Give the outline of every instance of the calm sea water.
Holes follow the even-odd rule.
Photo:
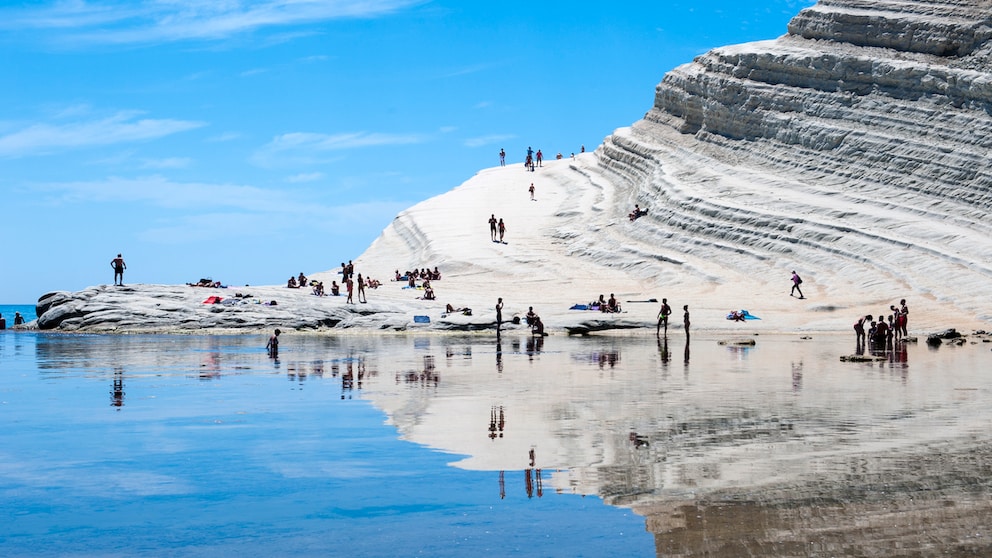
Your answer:
[[[872,363],[840,363],[838,357],[855,349],[847,338],[758,338],[755,347],[723,346],[715,339],[586,338],[353,336],[331,337],[283,335],[279,359],[266,356],[263,336],[58,335],[6,331],[0,335],[0,512],[0,552],[5,556],[259,555],[408,556],[900,555],[902,551],[962,555],[991,550],[989,469],[992,380],[989,376],[990,344],[976,343],[933,350],[914,344]]]

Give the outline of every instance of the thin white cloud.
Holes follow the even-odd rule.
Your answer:
[[[0,8],[0,30],[49,30],[59,39],[71,43],[108,44],[143,44],[195,40],[218,40],[271,27],[301,26],[345,18],[367,18],[387,15],[426,0],[251,0],[233,1],[188,0],[88,2],[84,0],[52,1],[39,6]]]
[[[147,159],[142,162],[142,167],[150,169],[177,169],[189,167],[193,159],[181,157],[171,157],[173,158],[151,159]]]
[[[304,199],[298,199],[286,192],[245,185],[190,182],[175,182],[158,175],[136,178],[113,177],[103,180],[37,184],[33,188],[45,203],[56,204],[97,203],[139,203],[169,209],[193,210],[207,207],[215,209],[223,208],[262,212],[281,211],[307,213],[313,206]]]
[[[473,138],[469,138],[464,141],[464,146],[472,148],[482,147],[508,141],[515,138],[517,136],[510,134],[493,134],[495,135],[482,136]]]
[[[0,156],[9,158],[48,154],[54,152],[75,149],[151,140],[201,127],[206,123],[171,119],[141,119],[136,117],[141,113],[130,111],[124,111],[105,118],[70,122],[48,123],[38,123],[4,133],[0,137]]]
[[[316,181],[325,177],[324,173],[318,172],[313,172],[311,173],[302,173],[290,176],[285,179],[286,182],[293,183],[303,183]]]
[[[211,142],[226,142],[235,140],[243,137],[241,133],[235,132],[225,132],[208,138],[207,137],[206,141]]]
[[[140,239],[165,244],[244,239],[247,235],[256,237],[302,231],[340,232],[341,227],[358,229],[367,228],[369,224],[387,222],[414,202],[407,200],[365,201],[342,205],[322,203],[314,190],[279,188],[265,188],[247,185],[192,182],[175,182],[158,175],[135,178],[110,178],[103,180],[39,184],[31,186],[34,198],[42,204],[90,207],[95,204],[121,204],[156,208],[159,219],[147,223],[147,229],[135,233]],[[133,211],[143,211],[136,206]]]
[[[269,167],[291,164],[318,164],[330,162],[333,158],[329,157],[329,153],[352,149],[394,145],[405,145],[422,143],[430,140],[429,136],[421,134],[398,134],[367,132],[328,134],[294,132],[277,136],[271,141],[257,150],[252,156],[251,161],[258,166]]]

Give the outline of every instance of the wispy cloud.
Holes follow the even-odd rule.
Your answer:
[[[172,158],[151,159],[147,159],[142,162],[142,167],[149,169],[177,169],[189,167],[193,159],[181,157],[170,157]]]
[[[57,33],[59,39],[74,43],[107,44],[143,44],[195,40],[218,40],[271,27],[301,26],[345,18],[367,18],[387,15],[426,0],[240,0],[221,1],[203,0],[159,0],[92,2],[84,0],[66,0],[45,3],[39,6],[0,8],[0,30],[46,30]]]
[[[188,210],[209,207],[215,209],[232,209],[267,212],[272,211],[309,212],[312,205],[305,200],[299,200],[286,192],[247,185],[188,182],[176,182],[157,175],[135,178],[112,177],[104,180],[50,183],[40,184],[33,186],[44,202],[52,204],[96,203],[140,203],[162,208]]]
[[[320,172],[313,172],[311,173],[302,173],[290,176],[286,178],[286,182],[293,183],[303,183],[316,181],[322,179],[325,175]]]
[[[147,223],[149,228],[137,234],[141,239],[166,244],[201,242],[205,238],[213,240],[270,235],[275,233],[305,230],[332,230],[336,227],[367,227],[370,221],[374,223],[386,222],[414,202],[407,200],[371,201],[340,205],[322,203],[315,191],[281,188],[265,188],[249,185],[194,182],[174,182],[160,175],[134,178],[113,177],[103,180],[38,184],[30,187],[39,203],[56,205],[131,204],[148,206],[159,209],[160,220]]]
[[[329,153],[351,149],[382,146],[418,144],[429,141],[430,137],[422,134],[400,134],[365,132],[326,134],[299,132],[278,135],[254,153],[251,159],[254,164],[264,167],[270,167],[288,164],[317,164],[330,162]]]
[[[473,138],[469,138],[464,141],[464,145],[471,148],[482,147],[508,141],[515,138],[517,136],[510,134],[496,134],[492,135],[482,136]]]
[[[0,156],[8,158],[47,154],[65,150],[151,140],[205,126],[203,122],[168,119],[143,119],[138,117],[141,113],[133,111],[123,111],[104,118],[66,122],[32,124],[0,135]]]
[[[207,137],[206,141],[213,142],[226,142],[235,140],[243,137],[241,133],[235,132],[225,132],[208,138]]]

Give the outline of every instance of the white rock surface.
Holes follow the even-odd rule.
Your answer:
[[[681,305],[689,304],[694,328],[763,331],[849,330],[859,315],[884,313],[902,297],[910,301],[910,330],[980,329],[992,326],[992,165],[988,164],[992,140],[992,1],[828,0],[800,12],[781,39],[718,48],[669,73],[657,88],[654,107],[639,121],[614,133],[594,152],[546,164],[532,174],[518,164],[483,171],[458,188],[402,212],[356,263],[358,271],[382,280],[407,269],[438,266],[443,274],[436,302],[416,300],[414,293],[389,282],[369,295],[373,302],[350,309],[331,302],[289,297],[277,309],[188,310],[195,300],[168,286],[125,293],[97,288],[73,295],[72,317],[61,326],[84,330],[173,326],[177,328],[368,328],[491,329],[497,296],[505,299],[504,319],[524,313],[532,304],[551,329],[653,328],[657,303],[628,302],[667,297],[675,310],[673,327],[681,327]],[[624,305],[625,313],[608,315],[567,309],[613,292]],[[507,221],[507,244],[490,242],[487,222],[491,213]],[[724,320],[728,310],[746,308],[763,320],[738,324]],[[791,270],[804,277],[805,300],[789,297]],[[473,316],[441,317],[446,302],[473,308]],[[637,202],[650,213],[632,223],[626,216]],[[415,314],[430,315],[431,325],[411,325]],[[328,283],[339,277],[334,270],[314,275]],[[531,202],[527,187],[534,182],[538,199]]]

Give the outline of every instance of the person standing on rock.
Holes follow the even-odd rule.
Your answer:
[[[502,218],[500,218],[498,224],[499,243],[504,243],[504,236],[506,229],[505,225]]]
[[[795,292],[798,291],[800,300],[805,298],[799,286],[803,281],[799,275],[793,270],[791,279],[793,284],[792,288],[790,292],[790,296],[794,296]]]
[[[275,329],[273,335],[269,339],[267,343],[266,347],[269,357],[274,358],[278,357],[278,351],[279,341],[278,337],[281,333],[280,329]]]
[[[904,337],[908,335],[907,327],[908,319],[908,314],[909,310],[905,299],[900,300],[900,307],[898,325],[902,335]]]
[[[496,313],[497,333],[499,332],[501,327],[502,317],[503,300],[500,296],[497,303],[495,307]]]
[[[362,274],[358,272],[357,276],[358,290],[358,296],[359,302],[363,303],[367,303],[365,292],[365,288],[364,281]]]
[[[353,297],[354,285],[354,281],[351,277],[347,277],[349,278],[344,282],[346,283],[347,295],[346,303],[354,304]]]
[[[535,188],[534,183],[531,183],[530,188],[529,186],[530,199],[535,202]]]
[[[684,305],[683,309],[684,311],[684,329],[687,336],[689,335],[690,323],[690,315],[688,305]]]
[[[111,265],[114,270],[114,282],[115,286],[123,286],[123,276],[126,265],[120,253],[111,261]]]
[[[505,166],[505,153],[504,149],[501,148],[499,153],[500,167]]]
[[[492,214],[490,220],[488,221],[490,226],[491,232],[491,240],[496,243],[497,227],[497,220],[494,214]]]
[[[669,317],[672,312],[671,308],[667,302],[667,298],[662,298],[662,304],[659,311],[658,320],[656,330],[656,336],[660,336],[662,326],[664,326],[665,336],[667,339],[667,330]]]

